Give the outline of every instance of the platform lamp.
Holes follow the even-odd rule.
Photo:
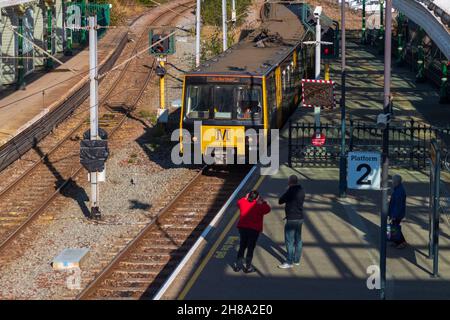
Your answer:
[[[44,1],[46,9],[47,27],[45,35],[46,39],[46,44],[47,48],[46,49],[49,56],[47,56],[45,64],[46,69],[51,69],[54,67],[53,60],[50,56],[53,52],[52,43],[52,36],[53,30],[52,26],[53,18],[53,8],[55,4],[55,0],[46,0]]]

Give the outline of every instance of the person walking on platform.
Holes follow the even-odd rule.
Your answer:
[[[240,211],[239,223],[238,221],[237,227],[240,235],[240,245],[236,261],[232,266],[234,271],[239,272],[242,268],[245,273],[248,273],[256,271],[252,264],[253,253],[256,245],[259,234],[263,231],[263,222],[264,216],[271,211],[270,206],[262,199],[257,191],[253,190],[244,197],[238,200],[237,204]],[[244,255],[246,249],[247,252],[244,266]]]
[[[405,239],[401,230],[401,221],[405,218],[406,212],[406,193],[404,187],[402,183],[402,177],[399,175],[394,175],[392,180],[393,184],[393,191],[390,199],[388,216],[390,220],[390,225],[391,235],[390,240],[392,241],[392,245],[399,249],[405,248],[407,243]]]
[[[303,209],[303,205],[305,197],[305,191],[299,183],[296,175],[291,175],[288,179],[288,190],[279,198],[279,204],[285,204],[286,222],[284,232],[285,230],[285,242],[287,253],[286,262],[278,266],[279,268],[284,269],[292,268],[295,265],[299,265],[302,251],[302,244],[301,233],[304,220]]]

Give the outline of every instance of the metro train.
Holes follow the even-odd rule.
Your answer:
[[[226,163],[226,153],[232,151],[234,160],[243,159],[248,160],[249,145],[257,145],[256,141],[261,141],[261,136],[267,137],[270,129],[281,128],[301,100],[301,78],[314,77],[314,46],[305,46],[301,42],[313,40],[314,36],[313,32],[309,32],[302,22],[303,3],[291,1],[284,2],[279,1],[271,3],[267,1],[261,10],[261,26],[235,45],[216,57],[203,63],[199,68],[184,75],[180,125],[180,138],[181,153],[185,152],[183,146],[187,143],[197,144],[197,150],[201,150],[203,157],[207,154],[215,158],[216,163]],[[250,127],[256,131],[256,137],[245,133]],[[190,133],[187,138],[182,132],[186,128]],[[196,122],[200,124],[200,129],[194,132]]]

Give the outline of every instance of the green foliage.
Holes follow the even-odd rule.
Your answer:
[[[204,0],[202,3],[202,17],[203,23],[207,25],[220,26],[222,25],[222,17],[221,0]],[[245,20],[249,7],[253,0],[236,0],[237,24],[238,26],[242,24]],[[231,1],[227,0],[227,17],[229,21],[231,18]]]
[[[215,27],[213,33],[207,41],[203,41],[202,45],[201,60],[204,61],[209,59],[220,54],[223,50],[223,46],[222,31],[220,27]],[[235,42],[233,30],[228,30],[228,47],[232,46]]]

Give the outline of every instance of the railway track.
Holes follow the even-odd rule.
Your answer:
[[[153,297],[206,227],[230,196],[251,168],[248,166],[244,171],[241,166],[237,167],[207,167],[203,168],[177,196],[144,228],[86,288],[78,295],[77,299],[149,299]]]
[[[41,214],[59,196],[65,194],[65,188],[73,186],[75,182],[75,177],[84,170],[79,163],[79,141],[83,134],[89,127],[88,114],[88,109],[78,115],[80,119],[60,141],[49,150],[43,150],[36,146],[35,151],[39,154],[40,159],[0,192],[0,252],[4,249],[21,234],[24,229]],[[154,73],[156,61],[153,57],[144,57],[145,63],[132,60],[124,65],[119,75],[114,81],[112,85],[102,97],[99,102],[99,126],[107,131],[109,140],[117,132],[128,117],[129,113],[134,109],[143,95]],[[179,3],[162,12],[151,21],[151,25],[157,24],[161,19],[171,21],[177,15],[191,9],[194,0]],[[130,56],[143,49],[148,43],[145,39],[148,35],[145,29],[136,41]],[[133,94],[129,94],[130,84],[138,85],[138,89],[132,88]]]

